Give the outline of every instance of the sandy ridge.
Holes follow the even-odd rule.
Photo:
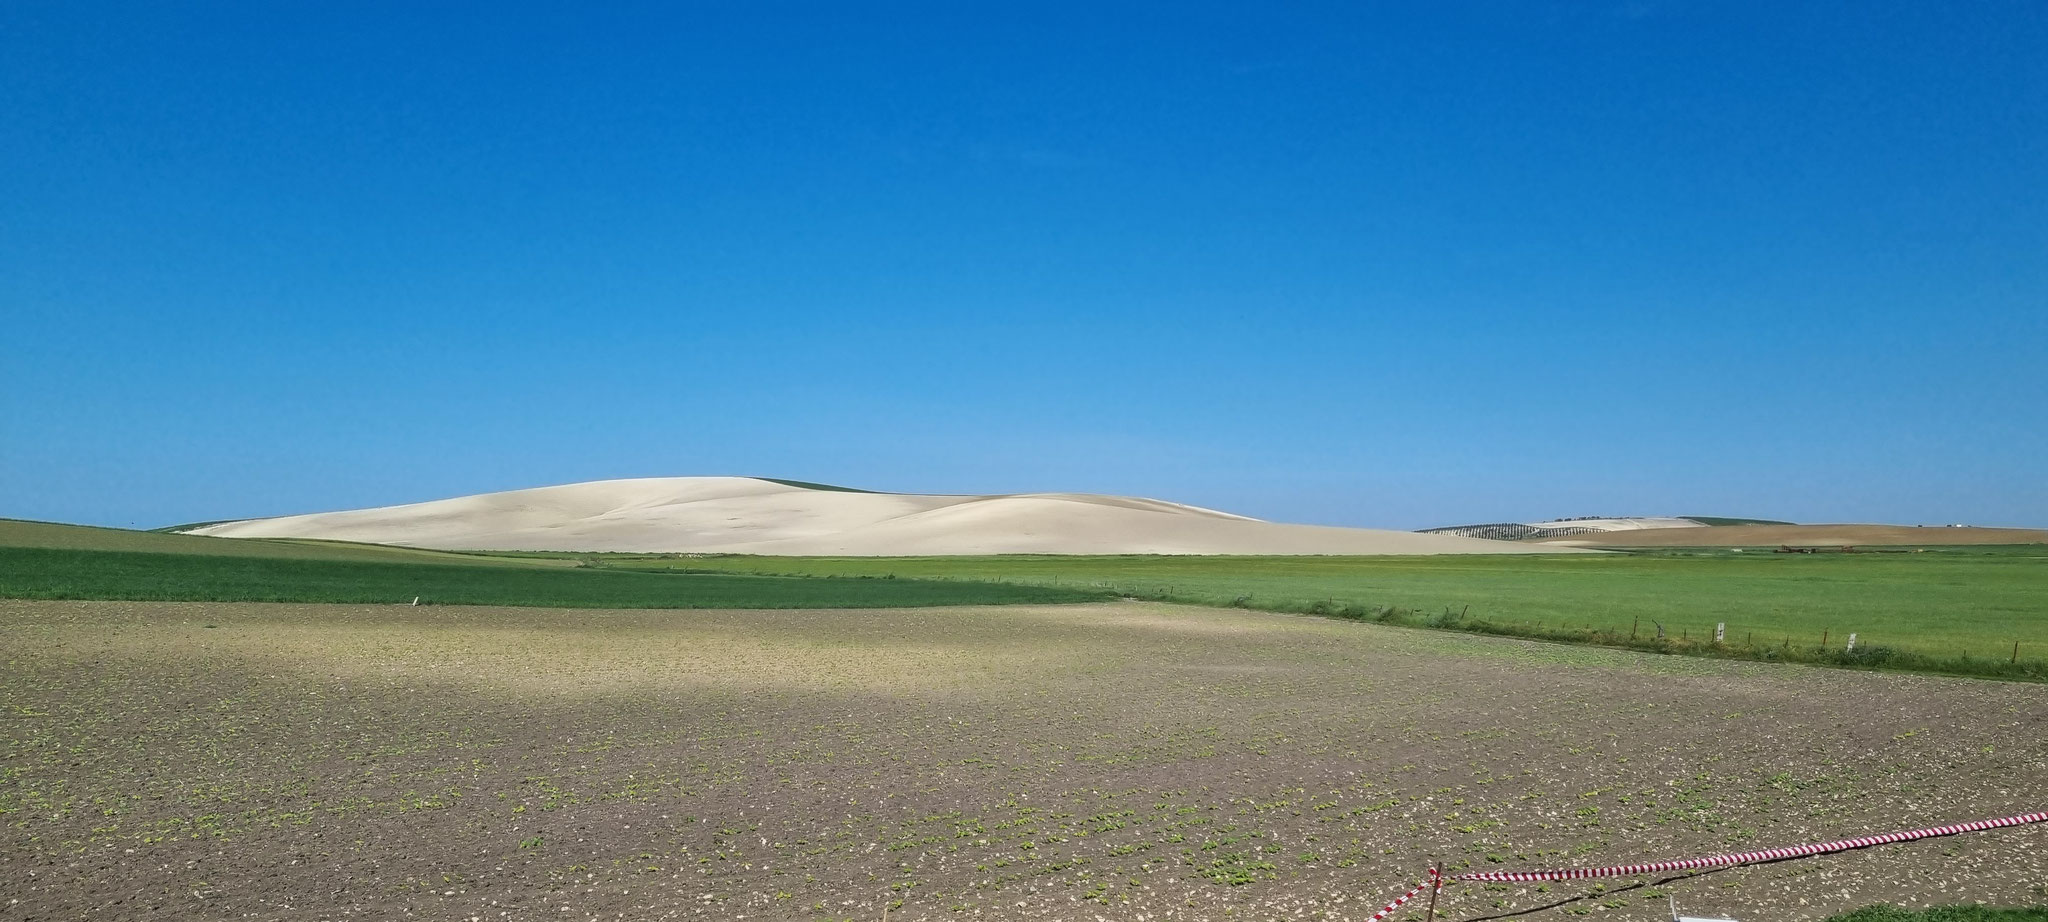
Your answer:
[[[1031,553],[1060,554],[1252,554],[1317,555],[1554,553],[1571,549],[1455,536],[1273,523],[1199,507],[1146,498],[1069,493],[954,495],[868,493],[821,490],[746,477],[678,477],[604,481],[501,492],[386,507],[227,522],[191,529],[189,533],[214,536],[314,538],[453,550],[520,550],[864,556]]]

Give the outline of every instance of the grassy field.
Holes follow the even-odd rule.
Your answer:
[[[1133,598],[1306,613],[1684,652],[2041,679],[2048,674],[2048,560],[2042,547],[1942,549],[1926,553],[1795,555],[1668,550],[1610,555],[1386,557],[1094,557],[810,558],[709,557],[685,560],[622,556],[605,559],[608,567],[831,576],[868,576],[995,581],[1024,585],[1108,590]],[[1858,654],[1841,653],[1851,632],[1857,634]],[[1726,643],[1713,645],[1715,625],[1726,623]]]
[[[1915,911],[1893,906],[1877,905],[1831,917],[1827,922],[2048,922],[2048,905],[2004,908],[1973,905],[1940,906]]]
[[[844,611],[620,611],[507,608],[0,600],[7,637],[0,683],[0,899],[5,919],[598,919],[953,920],[1361,920],[1441,858],[1450,871],[1590,866],[1711,854],[2024,812],[2048,800],[2048,687],[1737,663],[1157,603]],[[2048,831],[2031,826],[1714,872],[1533,885],[1456,884],[1443,891],[1439,920],[1469,922],[1515,912],[1531,922],[1662,919],[1667,892],[1691,913],[1797,922],[1880,902],[2043,903]]]
[[[0,597],[30,599],[396,603],[418,598],[426,604],[501,605],[594,608],[847,608],[1097,601],[1111,596],[1108,591],[960,581],[850,578],[804,578],[727,574],[678,574],[514,565],[484,560],[469,565],[274,556],[244,557],[0,546]]]
[[[564,567],[574,565],[574,560],[518,556],[478,555],[380,545],[301,539],[234,539],[8,519],[0,519],[0,548],[32,548],[306,560],[436,564]]]
[[[1124,557],[776,558],[730,556],[455,553],[331,542],[212,538],[0,520],[0,596],[36,598],[378,602],[422,600],[435,603],[583,607],[849,607],[1077,601],[1117,597],[1268,610],[1677,653],[2034,680],[2048,679],[2048,553],[2041,546],[1928,548],[1921,552],[1791,555],[1712,549],[1651,549],[1606,555],[1391,557]],[[1727,625],[1724,642],[1713,642],[1716,624]]]

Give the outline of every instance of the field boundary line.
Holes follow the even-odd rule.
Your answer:
[[[1449,876],[1449,880],[1510,882],[1567,880],[1636,875],[1669,871],[1728,867],[1764,861],[1773,861],[1832,853],[1934,837],[2048,822],[2048,810],[2004,817],[1818,843],[1651,863],[1593,868],[1476,872]]]
[[[1380,922],[1397,909],[1406,903],[1418,894],[1434,885],[1440,888],[1443,880],[1433,868],[1429,878],[1406,893],[1397,898],[1370,917],[1369,922]]]

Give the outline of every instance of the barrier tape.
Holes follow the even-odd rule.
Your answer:
[[[1666,871],[1724,867],[1763,861],[1815,855],[1926,838],[2048,821],[2048,812],[2035,812],[2008,817],[1840,840],[1832,842],[1644,864],[1595,868],[1509,872],[1482,872],[1454,875],[1448,879],[1470,881],[1541,881],[1636,875]]]
[[[1418,894],[1434,885],[1440,887],[1442,879],[1436,870],[1432,869],[1429,879],[1404,894],[1380,910],[1371,917],[1369,922],[1380,922],[1394,911]]]

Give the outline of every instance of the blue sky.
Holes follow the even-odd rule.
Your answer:
[[[2048,6],[2035,2],[1146,5],[822,4],[112,4],[13,1],[0,17],[0,516],[136,526],[363,506],[611,477],[739,473],[931,492],[1094,491],[1151,495],[1278,519],[1387,528],[1593,514],[1732,514],[1798,519],[2048,525]]]

